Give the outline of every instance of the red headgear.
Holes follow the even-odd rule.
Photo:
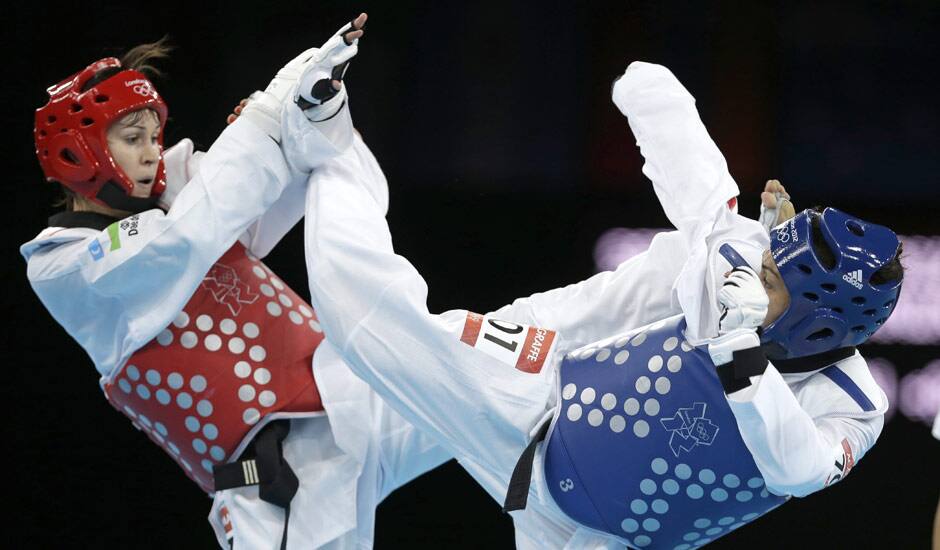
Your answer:
[[[34,137],[39,161],[48,181],[58,181],[76,193],[102,205],[125,210],[139,211],[150,207],[165,189],[165,167],[161,156],[149,199],[136,199],[129,196],[135,184],[116,163],[109,150],[105,133],[111,124],[130,112],[144,108],[151,108],[158,114],[160,125],[158,141],[162,148],[164,127],[167,117],[167,106],[144,74],[131,70],[120,70],[120,61],[115,58],[105,58],[94,63],[78,73],[47,89],[51,100],[36,111]],[[101,71],[117,72],[83,90]]]

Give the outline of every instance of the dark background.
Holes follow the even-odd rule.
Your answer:
[[[157,449],[102,399],[92,363],[45,311],[28,286],[17,248],[44,227],[57,193],[43,183],[31,140],[33,110],[45,101],[44,89],[94,60],[169,33],[178,48],[157,85],[171,107],[166,144],[191,136],[202,149],[209,147],[235,102],[266,83],[281,65],[302,50],[322,43],[343,22],[362,10],[370,13],[367,35],[347,77],[355,123],[383,165],[391,187],[390,223],[398,248],[429,280],[431,309],[491,310],[514,298],[583,279],[594,272],[591,250],[600,233],[611,226],[664,227],[669,225],[640,169],[642,161],[626,122],[609,99],[610,82],[634,59],[669,66],[697,99],[702,118],[724,154],[742,190],[742,213],[756,216],[759,191],[768,177],[781,178],[799,205],[834,204],[908,234],[939,234],[937,67],[940,6],[936,1],[824,3],[799,1],[754,3],[505,1],[500,3],[314,2],[94,5],[33,2],[3,9],[5,157],[12,166],[3,267],[7,288],[3,303],[5,443],[8,515],[5,547],[211,548],[215,543],[205,519],[210,501]],[[897,414],[848,481],[788,505],[712,545],[716,548],[927,548],[938,494],[938,446],[925,427]],[[377,548],[512,547],[511,523],[453,462],[393,494],[378,510]],[[301,235],[295,229],[266,262],[299,293],[306,294]],[[862,352],[890,359],[903,375],[940,356],[940,346],[871,346]]]

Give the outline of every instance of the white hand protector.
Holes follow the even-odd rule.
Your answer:
[[[779,192],[775,192],[776,206],[772,208],[768,208],[762,203],[760,207],[760,212],[759,221],[768,233],[770,233],[772,229],[778,225],[778,220],[781,210],[785,204],[790,203],[789,199]]]
[[[314,121],[329,117],[338,109],[345,97],[345,86],[338,90],[332,87],[332,80],[342,81],[350,61],[358,52],[358,38],[348,41],[347,34],[354,30],[351,23],[336,32],[325,44],[315,51],[312,61],[308,62],[299,80],[295,101],[304,111],[308,118]],[[317,110],[317,106],[326,106],[327,102],[336,105],[333,109]]]
[[[769,299],[758,274],[750,267],[745,265],[734,268],[723,284],[718,294],[718,298],[723,310],[719,323],[719,334],[724,335],[738,329],[755,329],[760,326],[767,314]]]
[[[338,91],[332,87],[331,80],[341,80],[350,60],[358,51],[358,39],[347,42],[345,36],[354,29],[347,23],[320,48],[311,48],[300,54],[279,70],[264,92],[257,91],[252,94],[242,113],[243,117],[247,118],[280,143],[281,137],[281,113],[286,102],[291,101],[300,106],[307,118],[314,122],[325,120],[335,115],[345,104],[346,97],[345,86]]]
[[[714,365],[719,366],[732,362],[734,352],[753,348],[760,346],[760,339],[755,330],[751,329],[740,328],[729,332],[709,341],[708,346],[708,351]]]

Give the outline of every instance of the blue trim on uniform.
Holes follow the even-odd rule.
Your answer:
[[[726,243],[719,246],[719,252],[729,263],[734,268],[744,266],[748,266],[747,262],[744,259],[735,249]]]
[[[833,365],[820,372],[827,377],[842,389],[866,412],[874,411],[876,408],[866,395],[848,375],[836,366]]]

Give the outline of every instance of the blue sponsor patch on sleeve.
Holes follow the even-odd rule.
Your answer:
[[[104,257],[104,252],[98,240],[94,239],[88,244],[88,250],[94,261],[97,261]]]

